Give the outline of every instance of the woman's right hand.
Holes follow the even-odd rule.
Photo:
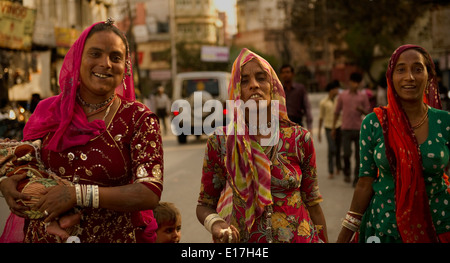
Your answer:
[[[239,243],[240,239],[240,235],[238,230],[232,225],[231,226],[226,223],[227,222],[222,221],[218,221],[213,224],[212,229],[212,234],[214,243]],[[229,240],[230,238],[229,232],[231,229],[231,240]]]
[[[18,182],[24,179],[28,176],[24,173],[22,174],[17,174],[9,177],[0,182],[0,190],[4,197],[6,202],[10,208],[11,212],[21,217],[28,217],[24,212],[30,209],[17,203],[17,200],[30,200],[31,197],[20,192],[17,189]]]

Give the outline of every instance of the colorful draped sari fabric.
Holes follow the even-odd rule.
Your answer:
[[[422,159],[419,150],[419,146],[410,123],[401,105],[399,97],[395,91],[392,77],[395,66],[401,54],[406,50],[413,48],[417,48],[422,50],[428,54],[424,49],[418,46],[410,45],[405,45],[398,48],[391,57],[386,75],[388,87],[388,106],[374,109],[375,112],[382,126],[386,147],[386,153],[395,181],[395,188],[396,216],[399,232],[402,238],[403,242],[437,242],[438,240],[431,218],[429,202],[425,188],[423,173]],[[424,95],[424,102],[432,107],[441,109],[436,76],[429,72],[430,82],[429,88]],[[434,65],[429,54],[425,58],[432,66],[434,71]]]
[[[251,134],[243,116],[243,110],[239,107],[233,107],[234,119],[224,130],[210,137],[207,144],[203,169],[202,184],[199,199],[200,204],[215,208],[218,212],[228,223],[236,226],[240,232],[242,242],[319,242],[317,230],[309,216],[306,206],[316,204],[322,200],[318,188],[316,175],[315,154],[313,145],[308,131],[290,121],[287,116],[284,90],[275,72],[268,62],[256,54],[247,49],[243,49],[235,61],[232,70],[232,78],[229,85],[229,100],[236,102],[240,100],[241,94],[241,71],[244,65],[252,60],[256,60],[269,77],[272,89],[271,100],[278,103],[272,104],[272,115],[276,115],[277,128],[271,138],[276,143],[270,147],[257,142]],[[274,113],[273,105],[278,106],[278,112]]]
[[[229,124],[227,132],[234,131],[227,138],[227,168],[233,176],[232,183],[240,196],[245,200],[247,209],[245,216],[245,221],[249,231],[254,222],[255,218],[263,213],[264,207],[272,203],[272,199],[270,191],[270,161],[259,144],[250,138],[249,132],[244,120],[243,113],[239,107],[234,107],[234,121]],[[240,100],[241,92],[240,84],[242,67],[250,60],[255,59],[267,73],[270,78],[272,89],[272,100],[279,100],[279,119],[289,122],[285,105],[285,101],[284,90],[276,74],[268,62],[263,58],[247,49],[243,49],[235,61],[231,72],[232,76],[228,90],[229,96],[229,100],[236,101]],[[222,216],[227,219],[230,214],[231,202],[231,192],[228,188],[219,203],[219,210],[223,211]]]

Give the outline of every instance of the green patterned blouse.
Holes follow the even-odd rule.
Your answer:
[[[393,242],[402,242],[401,238],[398,232],[395,213],[395,191],[394,178],[391,173],[385,151],[384,138],[381,125],[375,113],[371,113],[364,119],[361,127],[360,144],[360,170],[359,177],[365,177],[367,176],[375,178],[373,185],[374,194],[361,222],[359,241],[366,242],[369,237],[374,236],[379,238],[382,243]],[[449,161],[450,121],[450,112],[435,109],[430,107],[429,110],[429,135],[425,142],[420,145],[424,169],[424,176],[432,218],[435,227],[438,234],[450,231],[450,194],[443,177],[444,170]],[[380,173],[377,179],[377,172],[379,168]]]

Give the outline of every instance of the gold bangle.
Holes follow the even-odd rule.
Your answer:
[[[351,214],[359,216],[363,216],[363,214],[351,211],[348,211],[349,214]]]

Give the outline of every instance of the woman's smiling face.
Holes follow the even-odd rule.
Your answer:
[[[429,75],[427,70],[426,63],[424,56],[418,51],[413,49],[410,49],[405,51],[400,55],[393,72],[393,82],[394,88],[400,98],[401,99],[407,101],[422,101],[424,91],[428,84]]]
[[[126,46],[122,39],[115,33],[111,31],[101,31],[95,33],[86,40],[82,56],[80,72],[81,86],[80,88],[85,96],[85,100],[89,97],[95,97],[106,98],[112,95],[116,87],[120,85],[124,76],[126,66]]]

